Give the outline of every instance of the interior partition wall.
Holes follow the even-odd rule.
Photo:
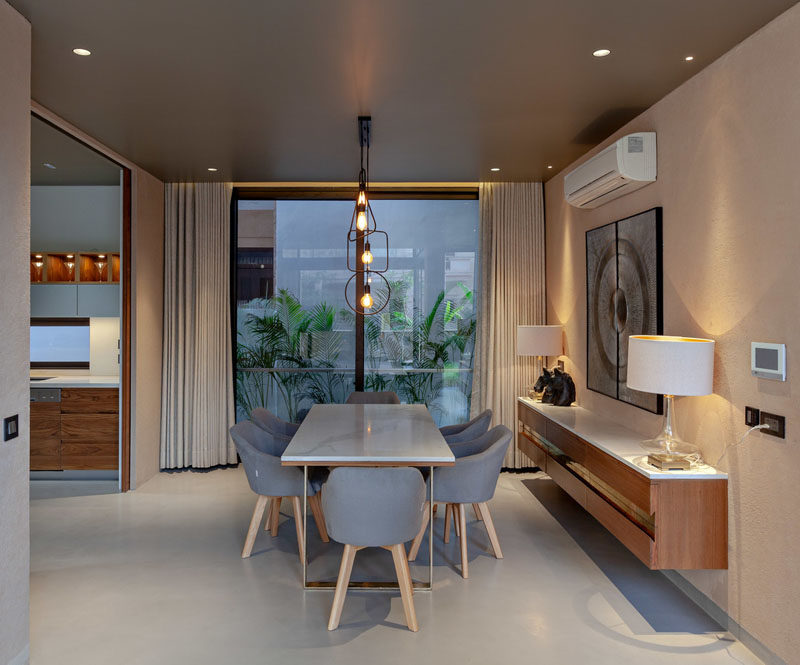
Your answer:
[[[365,390],[394,390],[405,403],[426,403],[440,425],[467,419],[470,407],[476,307],[475,296],[478,237],[477,188],[396,190],[373,189],[370,201],[379,227],[388,232],[390,301],[381,313],[363,317],[363,335],[359,344],[357,316],[345,301],[345,285],[350,275],[346,263],[346,239],[355,200],[356,188],[330,188],[310,189],[235,189],[232,204],[231,286],[237,419],[243,419],[255,406],[265,406],[284,419],[300,421],[314,403],[342,403],[356,386],[356,374],[362,369]],[[386,261],[386,248],[372,248],[376,263]]]

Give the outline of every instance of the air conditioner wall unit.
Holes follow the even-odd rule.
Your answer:
[[[624,136],[566,175],[564,181],[565,200],[571,205],[580,208],[595,208],[621,196],[655,181],[657,173],[656,132],[641,132]]]

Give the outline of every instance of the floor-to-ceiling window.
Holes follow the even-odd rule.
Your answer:
[[[356,363],[355,316],[345,301],[344,289],[349,276],[346,265],[346,236],[353,208],[353,198],[264,198],[241,192],[237,201],[236,312],[237,340],[236,377],[238,418],[244,417],[254,406],[263,405],[284,418],[299,421],[315,402],[343,402],[353,389]],[[478,204],[475,192],[456,195],[391,197],[387,192],[372,198],[372,207],[379,226],[389,233],[389,270],[386,276],[392,289],[389,305],[379,314],[365,318],[364,357],[366,390],[394,390],[404,402],[427,404],[440,425],[463,420],[469,413],[475,328]],[[385,259],[385,249],[372,247],[377,261]]]

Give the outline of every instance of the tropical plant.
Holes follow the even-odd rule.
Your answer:
[[[307,311],[288,290],[282,290],[271,299],[254,303],[255,313],[248,314],[241,326],[237,355],[237,368],[245,371],[237,372],[237,406],[246,413],[256,406],[266,405],[275,395],[282,401],[287,417],[294,422],[310,404],[342,402],[353,388],[352,375],[336,370],[343,345],[342,329],[352,328],[353,313],[320,303]],[[443,389],[450,387],[466,397],[467,410],[472,376],[463,369],[471,369],[476,324],[473,314],[473,293],[461,284],[461,298],[446,299],[444,290],[438,294],[430,310],[425,312],[408,304],[408,281],[391,282],[391,296],[383,313],[365,319],[365,334],[370,370],[366,372],[365,387],[369,390],[395,390],[407,403],[423,403],[436,410]],[[394,372],[381,372],[388,364]]]

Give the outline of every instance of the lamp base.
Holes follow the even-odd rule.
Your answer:
[[[691,456],[695,459],[700,460],[700,452],[697,446],[680,438],[676,433],[673,422],[674,406],[674,395],[664,395],[664,401],[665,413],[661,432],[656,437],[640,442],[643,448],[659,455],[673,458]]]
[[[652,453],[647,456],[647,460],[649,464],[661,470],[687,470],[691,468],[691,461],[687,456],[665,453]]]
[[[660,454],[678,456],[699,455],[699,448],[693,444],[682,440],[677,437],[668,435],[663,432],[656,437],[641,442],[642,447],[646,450]]]

